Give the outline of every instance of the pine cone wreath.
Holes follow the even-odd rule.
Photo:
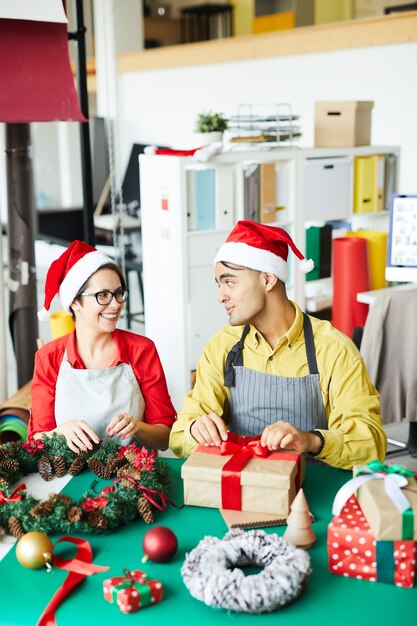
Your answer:
[[[18,540],[25,534],[25,531],[19,519],[14,516],[13,516],[9,519],[8,524],[8,529],[10,534]]]
[[[50,498],[37,503],[32,509],[31,512],[35,517],[45,517],[51,514],[55,509],[55,503],[54,499]]]
[[[0,470],[1,470],[8,474],[16,472],[19,468],[19,464],[17,460],[13,459],[0,459]]]
[[[60,456],[55,456],[52,461],[53,470],[54,470],[56,476],[59,477],[63,477],[66,473],[67,470],[65,460]]]
[[[83,469],[86,463],[85,459],[83,457],[79,456],[71,463],[71,464],[68,470],[69,473],[73,476],[77,476]]]
[[[83,515],[83,510],[78,506],[73,506],[68,510],[67,515],[67,519],[72,523],[76,523],[80,521]]]
[[[101,529],[105,529],[106,528],[108,523],[107,520],[102,513],[99,510],[89,511],[87,518],[88,524],[91,526],[96,527]]]
[[[143,496],[140,496],[137,502],[137,508],[139,513],[143,519],[145,523],[150,524],[154,522],[152,507],[149,501]]]
[[[111,473],[106,465],[105,466],[102,462],[95,458],[91,458],[87,463],[88,467],[101,479],[107,480],[111,478]]]
[[[45,456],[43,456],[38,460],[37,467],[38,467],[38,471],[41,476],[45,481],[49,481],[52,479],[53,475],[53,470],[51,462],[49,458]]]

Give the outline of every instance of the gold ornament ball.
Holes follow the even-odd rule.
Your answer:
[[[39,531],[32,531],[27,533],[17,542],[16,549],[16,556],[19,563],[25,567],[32,569],[36,569],[45,566],[45,564],[51,560],[53,548],[52,540],[44,533]]]

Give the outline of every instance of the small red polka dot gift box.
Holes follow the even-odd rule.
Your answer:
[[[375,582],[383,582],[410,588],[414,586],[416,563],[416,542],[409,540],[387,541],[377,541],[371,530],[355,495],[352,495],[348,501],[342,506],[340,513],[333,518],[328,527],[328,553],[329,569],[331,573],[348,577]]]
[[[111,603],[117,604],[119,610],[125,613],[131,613],[151,605],[158,603],[162,600],[163,592],[162,584],[157,580],[148,578],[146,573],[140,570],[124,570],[123,576],[109,578],[103,581],[104,598]]]

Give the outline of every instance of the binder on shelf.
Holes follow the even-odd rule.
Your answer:
[[[260,223],[270,223],[276,221],[276,180],[275,163],[262,163],[260,166]]]
[[[260,168],[259,164],[250,164],[245,167],[244,172],[244,219],[260,222]]]
[[[275,187],[276,191],[276,222],[284,223],[290,220],[289,202],[289,171],[285,168],[278,168],[276,171],[276,183]]]
[[[389,208],[389,199],[391,195],[396,192],[397,186],[396,182],[396,178],[397,156],[394,154],[385,154],[384,181],[384,192],[383,209],[388,210]]]
[[[188,226],[189,230],[205,230],[215,228],[215,170],[210,168],[190,170],[187,171],[187,189],[188,199],[187,208]]]
[[[320,257],[319,278],[326,278],[331,276],[332,256],[332,240],[333,228],[331,224],[324,224],[320,230]]]
[[[234,170],[231,168],[223,168],[219,167],[216,169],[215,184],[215,228],[224,229],[232,228],[234,226],[235,218],[235,205],[234,182]]]
[[[321,226],[317,225],[310,225],[306,227],[306,259],[312,259],[314,263],[314,269],[306,274],[305,278],[306,282],[317,280],[320,276],[320,238]]]
[[[385,159],[383,155],[372,155],[370,156],[363,156],[355,157],[354,174],[354,212],[359,213],[381,211],[384,206],[384,189]]]

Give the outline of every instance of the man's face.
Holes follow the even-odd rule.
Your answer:
[[[247,323],[256,324],[256,320],[263,312],[265,305],[266,292],[262,284],[262,273],[238,266],[228,264],[228,267],[221,263],[217,263],[215,270],[215,279],[219,287],[218,300],[223,304],[228,315],[230,325],[235,326],[243,325]]]

